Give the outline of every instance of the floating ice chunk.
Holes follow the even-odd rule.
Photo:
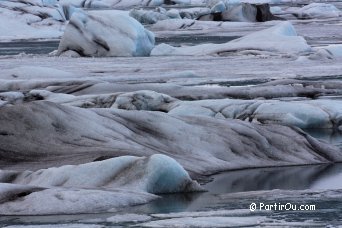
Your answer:
[[[186,116],[215,116],[216,113],[209,109],[204,107],[198,106],[185,105],[181,105],[177,107],[172,109],[173,110],[169,111],[169,114],[175,115]]]
[[[342,12],[332,4],[320,3],[312,3],[310,4],[305,6],[297,10],[294,14],[297,18],[302,19],[322,18],[337,17],[341,16]]]
[[[130,110],[139,110],[160,111],[167,111],[171,108],[168,107],[178,100],[167,95],[158,93],[153,91],[144,90],[142,91],[138,91],[130,93],[125,93],[117,97],[112,107],[115,108]]]
[[[169,10],[168,10],[166,14],[169,18],[174,19],[181,19],[181,17],[179,11],[175,9],[171,9]]]
[[[189,5],[191,4],[191,0],[131,0],[127,1],[107,0],[89,0],[85,1],[79,0],[60,0],[61,5],[62,4],[71,4],[78,7],[89,8],[102,8],[121,9],[125,8],[125,9],[142,6],[160,6],[164,4],[167,5],[174,4],[185,5]]]
[[[154,35],[143,27],[140,23],[128,15],[128,13],[120,11],[92,11],[88,12],[75,12],[72,16],[59,45],[58,52],[59,55],[68,50],[72,50],[78,53],[82,56],[148,56],[154,45]]]
[[[342,156],[339,149],[326,143],[318,141],[298,129],[280,125],[270,124],[261,125],[238,120],[224,120],[203,116],[176,116],[161,112],[157,112],[101,108],[97,109],[84,109],[43,101],[38,101],[1,108],[0,117],[1,132],[0,137],[0,158],[9,162],[2,165],[8,169],[20,168],[24,165],[30,165],[36,170],[40,168],[58,166],[62,164],[77,164],[89,162],[103,156],[120,156],[124,153],[128,155],[148,155],[162,153],[176,159],[185,169],[194,173],[207,174],[225,170],[257,167],[324,163],[342,161]],[[42,179],[42,183],[78,185],[115,186],[127,187],[154,192],[164,190],[188,189],[184,184],[189,183],[185,173],[171,160],[159,156],[152,158],[136,158],[122,162],[129,168],[123,173],[119,166],[113,167],[112,164],[123,158],[76,166],[67,166],[60,169],[47,169],[42,174],[51,172],[57,175],[53,178],[36,174],[38,179],[31,179],[39,184],[38,180]],[[123,174],[117,176],[111,183],[104,179],[111,173]],[[139,172],[144,179],[137,182],[137,178],[127,178],[126,173],[136,177]],[[161,166],[165,172],[156,170],[148,174],[149,164],[156,169]],[[176,177],[180,177],[170,184],[168,180]],[[68,174],[70,170],[75,170],[75,175]],[[212,110],[217,109],[211,106],[206,106]],[[83,179],[77,179],[80,175],[84,175]],[[98,179],[88,179],[93,175]],[[164,178],[160,183],[158,177]],[[39,148],[35,145],[46,145]],[[97,168],[103,170],[102,174]]]
[[[59,38],[62,34],[66,19],[64,15],[63,10],[59,5],[55,5],[43,6],[42,1],[0,1],[0,28],[1,32],[0,37],[0,41],[5,41],[21,39],[34,39],[43,38],[48,39]]]
[[[138,9],[134,9],[130,11],[129,15],[141,23],[148,24],[153,24],[157,22],[158,21],[163,20],[170,19],[170,17],[164,13],[154,11]]]
[[[145,222],[151,220],[152,217],[147,215],[139,214],[119,214],[121,215],[116,215],[108,218],[104,221],[111,223],[115,223],[132,222]]]
[[[91,213],[105,211],[115,208],[146,203],[159,197],[148,193],[116,189],[106,190],[75,189],[52,188],[54,189],[48,189],[37,191],[26,191],[7,201],[0,204],[0,215],[37,215],[60,214],[68,214]],[[6,186],[14,184],[6,184],[0,183],[0,190],[5,184]],[[25,186],[21,188],[31,188]]]
[[[298,103],[292,103],[281,102],[277,103],[269,103],[261,104],[257,109],[254,114],[255,118],[259,121],[265,123],[269,120],[274,123],[278,122],[279,123],[291,126],[296,126],[302,128],[330,128],[332,127],[329,114],[325,111],[312,104]]]
[[[283,13],[284,12],[281,7],[277,6],[273,6],[269,8],[271,9],[270,10],[272,14],[276,14]]]
[[[225,6],[224,2],[220,1],[219,2],[215,4],[215,5],[211,7],[211,13],[221,13],[226,10],[226,4]]]
[[[153,214],[150,216],[161,219],[170,218],[174,218],[193,217],[199,217],[212,216],[217,217],[226,216],[224,217],[230,216],[234,217],[235,216],[246,216],[256,214],[257,212],[250,211],[249,209],[235,209],[231,210],[221,210],[201,211],[197,211],[183,212],[179,212],[163,214]],[[269,213],[266,211],[260,211],[260,213]]]
[[[211,217],[198,217],[192,218],[194,217],[175,218],[159,220],[149,222],[145,223],[139,224],[139,226],[146,227],[240,227],[255,226],[260,225],[260,223],[266,220],[266,217],[255,216],[245,217],[222,217],[215,216]]]
[[[342,44],[332,44],[327,46],[316,48],[319,51],[323,50],[327,52],[327,54],[332,56],[335,57],[342,57]]]
[[[154,193],[166,193],[183,192],[200,191],[202,190],[198,183],[192,180],[182,166],[173,159],[167,156],[159,154],[156,154],[146,158],[142,158],[130,156],[124,156],[101,161],[74,166],[70,165],[56,168],[51,168],[34,172],[26,171],[22,173],[17,173],[15,178],[12,183],[46,187],[56,186],[86,188],[98,187],[117,188],[126,188],[132,190]],[[8,177],[7,171],[0,171],[0,182]]]
[[[184,47],[175,47],[165,44],[161,44],[157,46],[152,50],[151,55],[157,56],[170,55],[204,55],[217,54],[225,52],[245,50],[260,50],[285,53],[293,53],[306,52],[311,50],[311,48],[307,43],[303,37],[298,36],[294,28],[290,22],[282,22],[277,25],[267,29],[253,33],[227,43],[221,44],[206,44]]]

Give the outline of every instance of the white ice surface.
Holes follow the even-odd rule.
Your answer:
[[[290,22],[280,22],[279,24],[268,29],[256,32],[235,40],[222,44],[206,44],[184,47],[175,47],[165,44],[160,44],[153,49],[151,55],[157,56],[174,55],[178,56],[187,55],[210,55],[228,52],[247,50],[260,50],[273,52],[290,53],[308,52],[312,49],[307,43],[303,37],[298,36],[294,28]]]
[[[31,3],[32,4],[19,1],[0,1],[0,31],[1,29],[0,40],[2,41],[6,41],[24,39],[56,39],[62,36],[65,25],[65,20],[64,15],[62,9],[58,6],[45,6],[39,1]],[[44,17],[40,15],[45,15]]]
[[[58,186],[61,187],[96,188],[102,187],[111,188],[124,188],[137,191],[153,193],[170,193],[202,190],[196,182],[191,180],[187,172],[173,159],[164,155],[156,154],[146,158],[142,158],[130,156],[123,156],[102,161],[95,162],[74,166],[64,166],[55,168],[51,168],[34,172],[26,171],[22,173],[18,173],[17,177],[11,183],[35,186],[46,187]],[[0,181],[9,174],[5,171],[0,171]]]
[[[67,189],[63,188],[53,188],[34,192],[25,196],[9,198],[7,201],[3,201],[0,205],[0,215],[37,215],[60,214],[69,214],[90,213],[107,211],[112,209],[146,203],[157,198],[157,196],[143,192],[115,189],[105,190],[107,189],[83,189],[71,188]],[[0,188],[13,185],[15,187],[17,185],[0,183]]]
[[[154,45],[154,35],[143,27],[140,23],[128,15],[128,12],[122,11],[91,11],[89,12],[77,12],[73,14],[60,42],[57,55],[60,55],[70,50],[84,56],[94,56],[98,57],[111,56],[148,56]]]
[[[295,11],[295,14],[298,18],[303,19],[322,18],[337,17],[342,16],[342,11],[341,11],[333,5],[332,4],[320,3],[312,3],[310,4],[305,6]]]
[[[334,57],[342,57],[342,44],[330,44],[332,45],[323,46],[316,49],[320,50],[324,50],[328,52],[328,54],[332,55]]]
[[[279,125],[261,125],[238,120],[221,119],[202,116],[187,116],[171,115],[166,113],[132,110],[128,111],[124,110],[103,108],[97,109],[90,109],[78,108],[42,101],[2,108],[0,123],[2,127],[0,157],[5,157],[9,161],[14,161],[6,167],[24,167],[23,163],[29,164],[33,167],[42,167],[61,166],[57,164],[76,164],[88,162],[104,156],[137,155],[141,156],[158,153],[162,153],[175,159],[188,171],[200,174],[207,174],[225,170],[243,168],[303,164],[315,164],[342,160],[339,149],[318,141],[299,130]],[[163,160],[153,159],[147,164],[147,179],[139,186],[149,192],[168,192],[171,180],[175,174],[181,174],[171,164],[165,167]],[[186,183],[177,180],[172,189],[174,190],[182,186],[186,189],[191,185],[181,185]],[[150,170],[166,168],[172,173],[167,174],[150,171]],[[131,183],[124,182],[119,178],[117,183],[130,185]],[[185,176],[178,180],[188,180]],[[35,145],[48,145],[43,148]],[[35,163],[31,163],[34,155]],[[159,180],[160,175],[165,179]],[[58,183],[63,183],[63,178]],[[16,159],[20,156],[20,162]]]

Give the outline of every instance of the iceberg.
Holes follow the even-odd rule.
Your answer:
[[[174,159],[179,163],[191,174],[210,174],[226,170],[257,167],[289,165],[314,164],[342,161],[342,156],[339,149],[313,138],[299,129],[275,124],[258,124],[239,120],[215,118],[204,116],[193,116],[175,115],[167,113],[136,110],[130,110],[95,108],[85,109],[43,101],[36,101],[27,103],[1,107],[0,118],[1,129],[0,136],[0,165],[5,169],[16,169],[24,167],[29,167],[33,170],[64,165],[74,165],[91,162],[103,157],[116,157],[125,155],[136,156],[148,156],[154,154],[164,154]],[[156,182],[142,181],[142,188],[155,192],[153,183],[163,186],[164,182],[158,182],[158,175],[147,178]],[[163,164],[157,160],[155,164]]]
[[[299,9],[293,13],[297,18],[302,19],[314,19],[325,18],[338,17],[342,15],[342,12],[335,6],[331,4],[321,3],[311,3]]]
[[[182,166],[173,159],[167,156],[159,154],[155,154],[148,157],[123,156],[79,165],[70,165],[45,169],[36,171],[12,172],[0,171],[0,182],[5,182],[11,178],[11,183],[32,186],[47,187],[60,187],[93,188],[124,188],[132,190],[156,194],[167,193],[202,191],[198,183],[192,180]]]
[[[211,14],[205,15],[197,19],[202,20],[224,21],[247,22],[262,22],[274,20],[284,20],[281,18],[273,15],[270,9],[269,4],[260,4],[254,3],[256,4],[245,3],[225,2],[225,3],[221,1],[212,6],[211,10]]]
[[[66,19],[62,7],[57,4],[50,4],[46,1],[25,1],[13,0],[11,1],[0,1],[0,28],[1,32],[0,37],[0,41],[6,41],[26,39],[53,39],[60,38],[63,33],[64,27],[65,29]]]
[[[50,188],[37,190],[37,187],[33,187],[24,185],[9,184],[5,183],[0,183],[0,189],[6,188],[11,194],[13,198],[8,198],[0,204],[0,215],[43,215],[66,214],[77,214],[84,213],[105,212],[127,206],[143,204],[158,198],[158,196],[144,192],[140,192],[117,189],[112,189],[108,190],[104,189],[88,189],[66,188]],[[19,189],[28,189],[20,193],[17,193]]]
[[[77,165],[68,165],[33,171],[14,171],[0,170],[0,215],[26,215],[61,214],[92,213],[113,210],[120,207],[129,206],[146,203],[157,198],[155,194],[200,191],[203,191],[199,184],[191,179],[189,175],[180,164],[173,159],[165,155],[159,154],[155,154],[148,157],[123,156]],[[115,217],[110,220],[115,221]]]
[[[153,33],[147,30],[136,20],[129,16],[127,12],[117,11],[92,11],[88,12],[77,12],[73,13],[68,25],[67,25],[63,36],[60,42],[57,55],[62,55],[66,52],[71,51],[78,54],[80,56],[91,56],[96,57],[107,56],[149,56],[155,42]]]
[[[232,41],[222,44],[206,44],[184,47],[173,47],[167,44],[160,44],[153,49],[151,53],[152,56],[160,56],[173,55],[177,56],[188,55],[212,55],[227,52],[233,52],[245,50],[259,50],[272,52],[289,53],[298,53],[311,51],[311,47],[307,43],[303,37],[298,36],[293,26],[290,22],[282,22],[277,25],[267,29],[253,33]]]

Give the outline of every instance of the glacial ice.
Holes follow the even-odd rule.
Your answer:
[[[112,107],[127,110],[137,110],[160,111],[166,112],[173,115],[188,116],[194,116],[198,115],[203,116],[213,117],[218,115],[222,118],[242,119],[243,120],[249,119],[250,121],[255,120],[262,123],[274,123],[302,128],[332,128],[336,129],[342,126],[342,104],[340,100],[317,100],[295,101],[250,100],[228,99],[216,99],[193,101],[181,101],[166,95],[150,91],[136,91],[138,92],[124,93],[119,95]]]
[[[302,19],[325,18],[336,17],[342,16],[342,12],[335,6],[331,4],[321,3],[311,3],[301,8],[294,12],[294,14],[297,18]]]
[[[142,158],[130,156],[123,156],[102,161],[88,163],[75,166],[70,165],[39,170],[34,172],[29,171],[19,172],[12,172],[0,171],[0,182],[4,182],[11,176],[12,178],[11,183],[34,186],[47,187],[65,187],[88,188],[124,188],[137,191],[152,193],[170,193],[181,192],[202,191],[201,187],[194,181],[192,181],[187,172],[173,159],[167,156],[159,154],[156,154],[146,158]]]
[[[126,206],[131,206],[146,203],[159,197],[145,192],[137,191],[131,191],[119,189],[112,189],[108,190],[104,189],[90,189],[64,188],[56,187],[30,193],[31,192],[24,192],[24,194],[19,194],[14,197],[8,199],[0,204],[0,215],[40,215],[63,214],[73,214],[86,213],[103,212]],[[0,190],[4,186],[13,186],[14,190],[18,188],[17,185],[0,183]],[[23,186],[20,188],[30,188],[30,186]]]
[[[199,191],[204,191],[197,182],[192,180],[189,175],[178,162],[168,156],[159,154],[155,154],[148,157],[144,157],[122,156],[105,160],[78,165],[68,165],[34,171],[14,171],[0,170],[0,214],[5,215],[19,215],[68,214],[98,212],[112,210],[119,207],[136,205],[149,202],[159,197],[151,194]],[[112,218],[111,223],[118,219]]]
[[[326,54],[334,57],[342,57],[342,44],[333,44],[325,46],[324,46],[317,48],[316,49],[316,50],[321,51],[323,50],[327,52]]]
[[[0,36],[0,40],[5,41],[25,39],[54,39],[58,38],[62,35],[65,25],[66,18],[64,16],[63,9],[58,5],[54,5],[46,4],[46,2],[38,1],[27,2],[23,1],[14,0],[10,1],[0,1],[0,28],[1,32]]]
[[[188,172],[200,174],[208,174],[231,169],[272,166],[326,163],[340,161],[342,157],[338,148],[316,140],[302,131],[290,127],[272,124],[263,125],[236,120],[222,119],[203,116],[181,116],[158,112],[112,109],[86,109],[67,106],[44,101],[19,104],[9,107],[2,107],[0,114],[0,123],[2,127],[0,138],[0,151],[1,165],[7,169],[16,169],[28,165],[34,170],[66,164],[77,164],[89,162],[103,156],[120,156],[124,155],[147,156],[152,154],[161,153],[176,159]],[[153,192],[153,184],[143,186]],[[151,176],[153,180],[159,179]],[[45,145],[39,147],[35,145]]]
[[[161,44],[157,46],[152,50],[151,55],[155,56],[176,55],[182,56],[183,55],[210,55],[236,51],[249,50],[259,50],[284,53],[294,53],[307,52],[311,50],[311,48],[302,36],[298,36],[294,28],[290,22],[282,22],[277,25],[267,29],[250,34],[238,39],[222,44],[206,44],[184,47],[175,47],[165,44]]]
[[[282,20],[280,17],[274,16],[270,10],[269,4],[260,4],[240,3],[228,1],[223,2],[221,1],[211,6],[211,14],[205,15],[197,19],[202,20],[225,21],[248,22],[262,22],[274,20]]]
[[[104,56],[148,56],[154,46],[154,35],[143,27],[140,23],[128,15],[128,13],[123,11],[92,11],[88,12],[77,12],[73,14],[66,28],[58,48],[58,55],[63,55],[63,53],[70,50],[75,52],[82,56],[93,56],[97,57]]]
[[[188,5],[192,2],[189,0],[133,0],[127,1],[105,0],[89,0],[85,1],[79,0],[60,0],[60,4],[70,4],[74,5],[78,7],[93,8],[110,8],[121,9],[125,9],[142,6],[149,6],[153,7],[162,5],[163,4],[167,4],[165,5],[171,4]]]

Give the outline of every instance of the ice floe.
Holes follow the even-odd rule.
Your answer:
[[[61,187],[94,188],[104,187],[107,188],[125,188],[131,190],[153,193],[170,193],[181,192],[202,191],[201,187],[194,181],[192,181],[187,172],[173,159],[164,155],[156,154],[146,158],[142,158],[130,156],[125,156],[74,166],[71,165],[41,170],[35,172],[27,171],[20,173],[0,171],[0,182],[5,182],[11,177],[11,183],[35,186],[48,187],[56,186]]]
[[[27,2],[28,1],[22,1],[13,0],[9,1],[0,1],[0,28],[1,32],[0,37],[0,41],[5,41],[25,39],[56,39],[62,36],[65,25],[66,19],[64,15],[62,7],[59,5],[45,4],[45,2],[40,0]]]
[[[159,197],[145,192],[137,191],[132,191],[116,189],[105,190],[101,189],[53,188],[49,188],[38,191],[26,191],[18,194],[14,194],[18,188],[31,188],[26,186],[18,187],[18,185],[10,184],[0,183],[0,189],[8,187],[12,189],[13,197],[7,199],[0,204],[0,215],[38,215],[61,214],[70,214],[102,212],[122,207],[146,203]]]
[[[337,129],[342,127],[342,102],[339,100],[315,100],[293,101],[257,100],[221,99],[216,100],[182,101],[173,98],[163,94],[159,94],[151,91],[139,91],[137,92],[120,94],[112,107],[129,110],[139,110],[160,111],[167,112],[174,115],[197,116],[197,115],[204,116],[224,118],[233,118],[264,123],[274,123],[302,128],[330,128]]]
[[[273,20],[283,20],[279,17],[275,16],[271,13],[269,4],[261,4],[239,3],[241,4],[231,3],[225,4],[221,1],[212,6],[211,10],[211,14],[204,15],[198,18],[199,20],[222,21],[227,21],[250,22],[263,22]]]
[[[197,182],[192,180],[182,166],[173,159],[164,155],[156,154],[149,157],[143,157],[123,156],[110,159],[83,164],[76,166],[70,165],[35,171],[26,171],[22,172],[1,170],[0,173],[0,214],[7,215],[18,215],[67,214],[97,212],[112,210],[119,207],[129,206],[146,203],[158,197],[148,193],[168,193],[198,191],[204,191]],[[117,218],[113,217],[106,222],[123,222]],[[146,215],[143,219],[138,217],[137,221],[146,221]]]
[[[89,0],[85,1],[79,0],[60,0],[61,5],[62,4],[71,4],[78,7],[89,8],[106,8],[127,9],[142,6],[160,6],[164,4],[167,5],[171,5],[175,4],[182,5],[188,5],[192,2],[189,0],[133,0],[127,1],[105,0]]]
[[[277,25],[268,29],[256,32],[238,39],[222,44],[206,44],[184,47],[175,47],[165,44],[161,44],[157,46],[152,50],[151,55],[157,56],[174,55],[209,55],[218,54],[226,52],[230,52],[246,50],[260,50],[273,52],[290,53],[294,53],[307,52],[311,51],[311,47],[307,43],[303,37],[298,36],[294,28],[290,22],[282,22]]]
[[[305,6],[295,11],[294,14],[297,18],[302,19],[324,18],[337,17],[342,16],[342,12],[332,4],[320,3],[312,3],[310,4]]]
[[[77,164],[89,162],[105,156],[137,155],[142,156],[158,153],[167,155],[175,159],[189,172],[201,174],[208,174],[220,171],[240,168],[324,163],[338,161],[342,159],[339,149],[322,142],[318,141],[301,131],[285,126],[270,124],[262,125],[236,120],[223,119],[201,116],[188,116],[172,115],[160,112],[139,111],[133,110],[129,111],[116,109],[83,109],[41,101],[1,108],[0,117],[0,123],[2,127],[0,137],[0,152],[1,164],[8,169],[23,167],[30,165],[31,169],[56,166],[63,164]]]
[[[154,46],[154,35],[143,27],[138,21],[129,16],[127,12],[115,11],[91,11],[89,12],[77,12],[73,14],[66,28],[58,48],[58,55],[63,55],[64,52],[72,51],[81,56],[95,56],[99,57],[104,56],[148,56]]]
[[[323,46],[315,49],[321,52],[323,51],[326,52],[322,54],[324,54],[332,57],[342,57],[342,44],[330,44],[332,45]]]

